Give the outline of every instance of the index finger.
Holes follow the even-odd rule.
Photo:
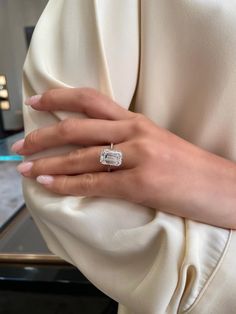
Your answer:
[[[94,89],[90,88],[62,88],[58,89],[52,89],[48,91],[41,95],[38,95],[28,98],[25,102],[26,105],[31,105],[34,109],[42,111],[55,111],[59,110],[84,113],[91,118],[111,120],[121,120],[128,119],[134,117],[134,113],[120,106],[107,96]]]

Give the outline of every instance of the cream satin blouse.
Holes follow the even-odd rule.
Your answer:
[[[232,160],[236,159],[236,0],[50,0],[37,25],[24,66],[24,97],[40,94],[51,88],[62,87],[93,87],[108,95],[125,108],[131,107],[143,113],[157,123],[198,146]],[[173,314],[180,313],[203,314],[236,314],[236,237],[235,232],[195,222],[166,214],[158,210],[144,207],[121,200],[111,199],[75,197],[69,196],[65,197],[50,193],[32,179],[24,179],[23,184],[26,203],[50,250],[78,268],[94,285],[119,303],[119,314]],[[67,111],[61,112],[37,112],[24,105],[24,117],[26,132],[54,123],[71,115]],[[30,158],[66,153],[74,147],[63,147],[35,155]]]

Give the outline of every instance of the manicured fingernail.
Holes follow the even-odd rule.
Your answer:
[[[26,140],[22,139],[18,141],[12,145],[11,150],[12,152],[17,153],[22,149],[24,145],[24,141]]]
[[[24,162],[22,163],[17,166],[17,170],[18,172],[23,173],[30,171],[31,167],[32,169],[33,163],[31,162]]]
[[[39,176],[36,178],[37,182],[41,183],[39,184],[47,185],[51,184],[54,180],[55,179],[51,176],[47,175],[42,175],[40,176]]]
[[[35,95],[31,97],[30,97],[25,100],[25,105],[33,106],[37,104],[42,96],[43,95]]]

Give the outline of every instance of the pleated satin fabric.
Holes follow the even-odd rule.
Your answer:
[[[67,87],[92,87],[108,95],[122,106],[144,114],[162,127],[207,150],[231,160],[236,161],[236,0],[230,0],[142,0],[50,0],[36,27],[24,67],[24,99],[35,94],[41,94],[50,88]],[[23,187],[26,203],[50,250],[79,269],[95,286],[119,303],[119,314],[174,314],[178,313],[209,314],[236,313],[236,284],[235,257],[236,241],[235,232],[169,215],[160,211],[117,199],[92,198],[57,195],[47,191],[33,180],[24,178]],[[63,112],[38,112],[23,105],[26,134],[37,128],[49,125],[71,116],[83,119],[84,115],[68,113],[65,107]],[[63,154],[75,148],[68,146],[49,150],[30,157],[34,158]]]

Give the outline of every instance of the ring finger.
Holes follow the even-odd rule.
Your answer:
[[[108,170],[108,165],[103,165],[100,161],[100,154],[103,149],[108,147],[97,146],[93,147],[83,148],[77,149],[67,154],[60,156],[43,158],[37,160],[24,162],[17,167],[18,171],[23,175],[29,177],[36,177],[40,175],[73,175],[87,173],[99,172],[103,172]],[[129,146],[127,142],[125,143],[116,145],[113,149],[115,151],[121,151],[123,156],[121,165],[117,167],[111,167],[112,170],[129,169],[135,166],[133,160],[130,155],[129,150]]]

